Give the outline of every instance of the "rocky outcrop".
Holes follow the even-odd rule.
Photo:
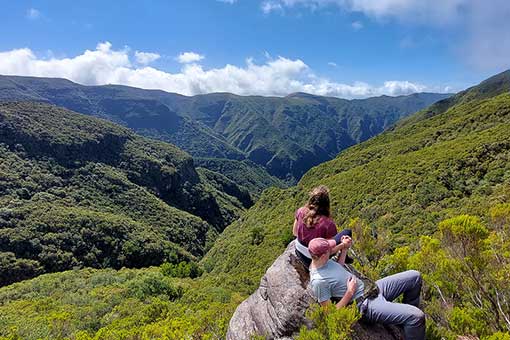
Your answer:
[[[305,318],[305,312],[314,300],[311,290],[308,288],[309,278],[308,272],[295,254],[294,242],[291,242],[283,254],[276,260],[263,277],[259,288],[237,308],[230,322],[226,340],[249,340],[252,335],[265,335],[267,339],[293,339],[299,331],[299,328],[303,325],[311,326],[311,322]],[[358,322],[354,327],[353,340],[398,340],[403,339],[399,328],[388,328],[381,325],[369,325]]]

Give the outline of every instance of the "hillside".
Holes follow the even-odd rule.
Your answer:
[[[459,298],[457,280],[467,280],[457,272],[465,270],[461,262],[443,264],[446,256],[440,246],[456,245],[458,241],[453,235],[446,239],[446,245],[430,237],[429,244],[419,238],[424,235],[434,235],[440,223],[442,232],[455,223],[441,220],[464,213],[480,216],[482,222],[493,228],[495,223],[507,228],[510,217],[510,207],[505,221],[502,213],[490,208],[510,201],[510,92],[510,84],[503,83],[498,95],[486,98],[473,98],[436,115],[399,126],[359,145],[349,148],[333,160],[311,169],[296,186],[285,190],[274,188],[265,191],[255,205],[227,227],[201,262],[206,273],[196,280],[169,278],[159,273],[165,269],[119,270],[83,270],[43,275],[35,279],[0,288],[0,337],[18,334],[27,339],[80,335],[82,340],[138,337],[201,338],[224,339],[228,320],[236,305],[256,288],[263,273],[291,240],[291,228],[294,210],[306,200],[308,189],[319,184],[326,184],[331,188],[333,214],[338,223],[356,228],[356,246],[377,264],[377,268],[365,267],[372,276],[407,268],[407,260],[422,256],[427,285],[439,284],[449,302],[451,297]],[[456,339],[451,334],[488,335],[493,326],[485,326],[491,304],[482,296],[484,309],[476,307],[477,314],[468,309],[452,309],[452,305],[441,305],[439,295],[425,286],[424,295],[428,313],[434,317],[427,338],[436,340],[447,334],[433,332],[451,322],[447,339]],[[500,261],[508,259],[504,250],[507,238],[491,239]],[[497,272],[500,281],[495,287],[505,286],[507,272]],[[487,235],[477,223],[474,228],[469,229],[472,235]],[[434,281],[436,272],[451,274],[440,281]],[[482,255],[493,261],[493,254],[485,250]],[[462,239],[475,246],[471,238]],[[199,171],[200,176],[208,176],[207,172]],[[64,286],[74,294],[64,293]],[[472,320],[483,320],[479,325]]]
[[[191,261],[202,256],[218,233],[252,203],[249,193],[221,175],[215,176],[197,171],[190,156],[172,145],[139,137],[130,130],[100,119],[89,117],[50,105],[37,103],[5,103],[0,105],[0,286],[45,272],[60,271],[83,266],[100,268],[143,267],[168,262]]]
[[[158,267],[141,269],[83,269],[43,275],[36,278],[0,288],[0,340],[21,339],[25,340],[54,339],[105,340],[120,339],[224,339],[229,320],[236,306],[241,301],[239,296],[207,282],[175,277],[164,275]]]
[[[334,218],[341,224],[349,224],[356,229],[360,222],[350,218],[361,217],[369,228],[363,239],[360,235],[356,244],[385,268],[388,263],[396,265],[390,272],[402,267],[401,254],[409,254],[398,245],[410,245],[416,252],[418,235],[433,234],[440,219],[466,212],[486,218],[488,209],[493,204],[510,201],[510,162],[510,93],[486,99],[474,99],[433,117],[401,126],[343,152],[336,158],[309,171],[297,186],[285,190],[274,188],[265,191],[257,203],[227,228],[201,262],[206,274],[195,280],[171,278],[162,275],[163,269],[119,270],[83,270],[43,275],[35,279],[0,288],[0,336],[19,335],[26,339],[80,336],[82,340],[139,337],[156,338],[160,337],[179,338],[190,337],[220,339],[224,338],[228,321],[236,306],[256,288],[263,273],[291,240],[291,228],[294,210],[305,201],[309,189],[318,184],[327,184],[331,187]],[[433,295],[426,290],[427,301],[434,308]],[[381,235],[380,241],[369,240],[374,231]],[[433,254],[426,254],[425,259],[441,255],[437,249]],[[460,327],[456,334],[471,334]],[[441,339],[432,332],[429,339]],[[441,311],[448,310],[445,306],[434,309]],[[64,293],[63,286],[73,293]],[[464,313],[456,318],[463,321]],[[206,171],[199,176],[209,176]],[[454,272],[451,266],[445,269]]]
[[[256,288],[264,271],[283,250],[287,242],[292,239],[291,230],[294,210],[306,201],[307,192],[313,187],[323,183],[331,188],[333,216],[340,226],[349,224],[352,218],[359,217],[387,239],[387,243],[393,249],[400,245],[413,245],[421,235],[432,235],[437,229],[437,224],[443,219],[465,213],[482,216],[486,215],[489,207],[497,203],[510,201],[510,121],[510,82],[503,82],[494,97],[474,96],[437,115],[405,124],[342,152],[337,158],[311,169],[296,186],[285,190],[275,189],[267,190],[253,207],[226,229],[202,261],[205,269],[233,288],[248,293]],[[485,93],[485,82],[470,90]]]
[[[274,176],[293,184],[311,167],[333,158],[344,149],[380,133],[400,119],[451,95],[447,94],[420,93],[407,96],[393,97],[384,96],[360,100],[348,100],[298,93],[282,98],[275,97],[241,96],[225,93],[215,93],[190,97],[153,90],[145,90],[123,86],[82,86],[63,79],[4,76],[0,76],[0,100],[15,100],[44,101],[78,112],[106,118],[131,128],[141,134],[173,143],[195,157],[237,160],[250,160],[264,168],[267,172],[264,177]],[[261,173],[261,167],[255,168],[247,174]],[[265,189],[265,182],[256,184],[258,188]],[[233,182],[238,182],[239,178],[229,177]],[[249,180],[256,183],[258,175]],[[245,162],[242,167],[252,166]],[[270,183],[279,183],[274,178]]]
[[[262,191],[270,187],[285,187],[284,183],[280,180],[273,176],[268,175],[267,171],[261,166],[247,159],[240,161],[227,159],[213,158],[194,158],[194,162],[197,167],[202,167],[223,175],[234,182],[235,182],[238,187],[243,188],[253,196],[253,197],[258,198]]]

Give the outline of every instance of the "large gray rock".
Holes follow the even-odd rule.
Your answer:
[[[309,278],[308,272],[295,254],[294,242],[291,242],[283,254],[276,260],[263,277],[259,289],[238,306],[230,322],[226,340],[250,340],[251,335],[265,335],[267,339],[293,339],[299,331],[299,328],[303,325],[311,326],[311,322],[305,318],[305,312],[314,300],[311,290],[308,288]],[[353,339],[358,340],[399,340],[403,339],[401,332],[398,328],[388,328],[381,325],[369,325],[361,323],[355,323]]]

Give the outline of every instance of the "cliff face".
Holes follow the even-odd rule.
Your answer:
[[[311,321],[306,319],[305,314],[310,304],[315,302],[311,291],[308,287],[309,275],[295,254],[294,242],[291,242],[283,254],[271,266],[261,280],[260,287],[237,308],[230,322],[226,340],[249,340],[252,335],[265,335],[267,339],[291,339],[295,337],[302,325],[311,326]],[[378,325],[369,325],[358,322],[354,327],[353,339],[358,340],[389,340],[399,340],[404,339],[397,328],[389,328]]]

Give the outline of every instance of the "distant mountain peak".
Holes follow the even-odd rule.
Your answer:
[[[350,100],[301,92],[292,93],[285,97],[249,96],[240,96],[228,93],[212,93],[187,97],[158,90],[148,90],[118,85],[84,86],[66,80],[45,78],[0,76],[0,101],[43,101],[78,112],[109,119],[147,136],[173,143],[196,157],[240,160],[248,159],[265,168],[269,174],[291,183],[295,182],[310,168],[333,157],[346,148],[380,133],[400,119],[448,96],[441,94],[415,95],[399,97],[386,96]]]
[[[311,97],[313,98],[320,97],[320,96],[304,92],[293,92],[295,93],[291,93],[284,97],[290,98],[297,97],[305,97],[303,98]]]

